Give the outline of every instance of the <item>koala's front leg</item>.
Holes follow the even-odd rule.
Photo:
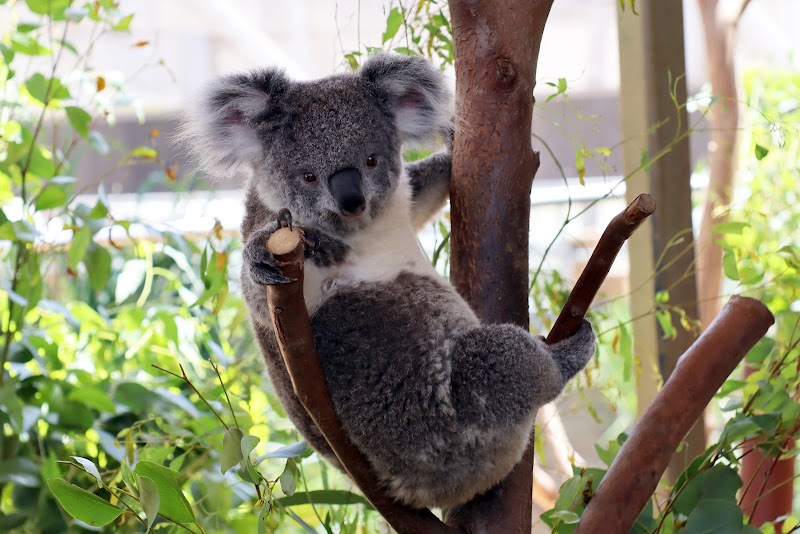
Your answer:
[[[241,280],[243,294],[254,319],[262,325],[271,327],[264,286],[290,283],[292,280],[282,275],[279,267],[272,254],[267,250],[266,243],[270,236],[282,225],[276,221],[250,233],[244,247]],[[343,262],[349,249],[348,245],[318,229],[301,227],[305,240],[304,255],[307,260],[320,267],[328,267]]]
[[[406,172],[409,178],[412,191],[412,224],[415,230],[419,230],[425,223],[443,207],[449,196],[452,157],[449,151],[434,154],[422,160],[406,165]]]

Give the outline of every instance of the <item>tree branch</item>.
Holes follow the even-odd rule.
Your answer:
[[[681,357],[674,371],[622,448],[585,509],[576,534],[604,534],[608,532],[628,532],[655,490],[676,449],[721,385],[743,358],[774,322],[773,316],[763,304],[753,299],[733,296],[711,325]]]
[[[302,232],[298,229],[282,228],[275,232],[265,245],[278,261],[283,275],[294,280],[292,284],[267,286],[269,308],[276,334],[277,341],[296,395],[330,446],[343,468],[381,515],[401,534],[421,533],[442,534],[454,534],[461,531],[444,524],[427,509],[418,510],[402,505],[386,494],[365,457],[352,443],[342,427],[333,406],[318,355],[315,348],[311,326],[303,295],[303,247]]]
[[[622,212],[613,218],[602,235],[586,266],[570,294],[561,312],[546,339],[547,344],[553,344],[569,337],[577,332],[589,307],[607,276],[616,257],[625,242],[644,221],[649,216],[655,212],[656,204],[652,196],[645,193],[640,195]]]

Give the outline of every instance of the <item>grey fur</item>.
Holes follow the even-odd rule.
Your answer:
[[[526,448],[538,406],[553,400],[594,353],[594,333],[587,322],[574,337],[552,346],[514,325],[481,325],[473,312],[450,285],[438,276],[406,238],[446,202],[450,175],[449,151],[402,168],[401,143],[447,132],[449,100],[441,75],[424,60],[381,54],[368,60],[359,73],[333,76],[311,83],[290,82],[276,70],[223,78],[205,95],[204,114],[188,121],[184,135],[206,156],[206,164],[218,172],[248,172],[249,179],[242,233],[245,244],[242,287],[273,384],[293,422],[311,445],[335,465],[339,464],[295,396],[275,341],[267,310],[263,284],[285,282],[263,244],[276,227],[276,211],[287,207],[308,236],[306,290],[310,279],[318,280],[321,299],[310,307],[315,341],[337,414],[353,443],[365,454],[390,495],[412,506],[454,506],[492,487],[508,473]],[[342,216],[328,189],[326,178],[340,169],[359,169],[368,210],[357,218]],[[320,178],[310,185],[301,176],[310,171]],[[368,155],[377,155],[378,166],[366,165]]]

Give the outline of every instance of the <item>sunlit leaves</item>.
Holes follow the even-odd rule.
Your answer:
[[[386,28],[382,35],[382,43],[384,44],[396,35],[403,22],[403,15],[400,7],[395,7],[391,9],[386,21]]]
[[[178,472],[148,461],[140,461],[134,470],[134,474],[139,477],[149,477],[154,483],[159,493],[159,513],[179,523],[194,523],[194,513],[178,483]]]
[[[100,497],[62,479],[53,479],[48,481],[49,488],[67,513],[79,520],[93,526],[106,526],[123,514],[123,510],[111,504]]]
[[[46,78],[40,73],[36,73],[25,82],[25,86],[29,94],[35,99],[44,104],[48,104],[53,100],[60,100],[69,98],[70,94],[67,88],[63,86],[60,79],[56,78]]]
[[[769,151],[767,148],[761,145],[757,144],[755,144],[755,156],[758,161],[762,160],[768,155]]]
[[[556,92],[550,95],[546,100],[547,103],[560,95],[566,95],[567,88],[568,86],[566,78],[558,78],[557,83],[550,82],[546,82],[546,85],[556,88]]]
[[[41,15],[51,15],[61,13],[72,4],[72,0],[25,0],[30,10],[35,13]]]

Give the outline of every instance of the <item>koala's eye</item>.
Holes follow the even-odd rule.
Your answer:
[[[316,182],[317,178],[315,174],[308,172],[307,172],[303,174],[303,178],[306,182],[311,183]]]
[[[377,166],[377,158],[372,155],[368,157],[366,161],[366,165],[369,167],[373,167]]]

